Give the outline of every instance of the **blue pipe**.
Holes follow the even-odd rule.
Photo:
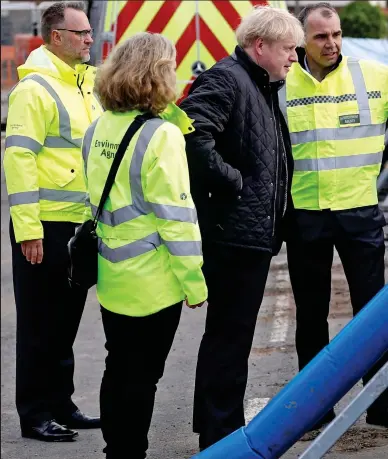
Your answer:
[[[277,459],[292,446],[310,428],[342,398],[388,350],[388,283],[307,366],[287,384],[251,422],[202,452],[194,456],[193,459]]]

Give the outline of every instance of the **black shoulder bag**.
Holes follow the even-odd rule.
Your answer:
[[[116,153],[105,184],[97,211],[93,220],[89,220],[85,222],[76,229],[75,234],[70,240],[68,244],[69,260],[69,266],[68,273],[70,286],[81,288],[86,290],[97,283],[98,263],[98,240],[96,232],[97,223],[100,217],[107,198],[111,190],[119,167],[128,146],[133,136],[146,121],[155,117],[151,114],[147,113],[142,115],[138,115],[128,128],[120,144]]]

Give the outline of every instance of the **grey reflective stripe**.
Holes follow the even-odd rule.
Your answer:
[[[107,225],[112,226],[116,226],[129,221],[142,215],[144,215],[144,213],[133,206],[129,205],[122,208],[118,209],[114,211],[103,210],[101,215],[99,221]],[[97,206],[92,205],[92,211],[94,217],[97,212]]]
[[[160,237],[158,233],[154,233],[146,237],[117,248],[109,248],[99,237],[98,248],[99,254],[105,259],[113,263],[115,263],[127,260],[157,249],[163,243],[171,254],[175,256],[202,256],[201,242],[197,241],[161,241]]]
[[[50,148],[74,148],[74,146],[76,146],[80,149],[82,143],[82,139],[72,139],[72,141],[71,142],[61,137],[49,136],[47,136],[44,143],[44,146]]]
[[[161,241],[158,233],[154,233],[146,237],[114,249],[109,248],[100,238],[98,244],[98,250],[100,255],[105,259],[113,263],[120,262],[146,253],[154,250],[161,245]]]
[[[140,210],[145,214],[149,213],[149,204],[145,203],[141,177],[141,171],[144,158],[146,152],[150,141],[155,132],[165,121],[161,119],[158,118],[147,121],[141,130],[135,146],[130,167],[129,178],[131,189],[131,193],[133,201],[133,206]]]
[[[88,193],[86,193],[85,201],[85,205],[86,207],[90,207],[91,205],[90,201],[90,197]]]
[[[324,128],[307,131],[296,132],[290,133],[291,141],[293,146],[310,142],[322,141],[346,140],[367,138],[377,136],[384,135],[385,127],[385,123],[380,124],[374,124],[367,126],[344,127],[340,128]]]
[[[328,158],[309,159],[294,160],[294,171],[318,171],[339,169],[381,164],[383,152],[378,153],[366,154],[361,154]]]
[[[35,153],[38,153],[42,148],[42,144],[41,144],[37,141],[27,136],[17,135],[13,135],[6,137],[5,144],[5,148],[13,147],[17,147],[24,148],[28,149]]]
[[[281,88],[278,93],[279,101],[279,106],[283,114],[286,121],[287,122],[288,122],[287,111],[288,102],[287,101],[286,88],[286,84],[284,84]]]
[[[10,90],[8,94],[8,107],[10,104],[10,97],[12,93],[13,92],[20,82],[20,81],[16,83]]]
[[[351,74],[354,86],[358,104],[360,117],[360,125],[367,125],[371,124],[371,113],[369,105],[368,95],[363,74],[358,59],[349,57],[348,60],[348,68]]]
[[[44,200],[62,202],[85,203],[86,197],[87,199],[87,194],[83,192],[70,191],[62,190],[54,190],[50,189],[40,188],[40,191],[26,192],[15,193],[9,195],[9,202],[10,206],[25,204],[38,203],[39,199]]]
[[[183,222],[196,223],[197,221],[197,214],[195,208],[187,208],[176,206],[166,205],[160,204],[150,203],[152,210],[158,218],[167,220]]]
[[[197,223],[197,214],[195,209],[178,207],[179,206],[172,206],[150,203],[152,210],[158,218],[174,221],[193,223]],[[110,226],[115,226],[132,220],[144,214],[142,210],[132,205],[129,205],[113,211],[103,210],[99,221]],[[97,206],[91,205],[94,217],[97,211]]]
[[[98,117],[89,127],[86,131],[83,142],[82,147],[82,155],[84,163],[85,175],[86,177],[87,175],[87,162],[93,136],[97,125],[98,119]]]
[[[71,129],[70,118],[69,114],[61,100],[56,92],[48,82],[41,76],[36,74],[32,74],[24,78],[21,82],[31,79],[45,88],[54,100],[57,106],[59,118],[59,129],[60,137],[47,137],[45,142],[45,146],[49,147],[58,148],[72,148],[76,147],[79,148],[81,144],[81,139],[72,139],[71,134]],[[46,141],[48,142],[46,145]]]
[[[40,199],[44,200],[62,202],[85,203],[86,196],[85,192],[72,191],[66,190],[57,190],[42,188],[40,188],[39,193]]]
[[[167,241],[163,240],[163,243],[167,248],[170,254],[176,256],[202,256],[202,247],[200,241]]]
[[[39,201],[39,191],[28,191],[26,192],[22,192],[10,194],[8,197],[10,207],[17,205],[38,203]]]

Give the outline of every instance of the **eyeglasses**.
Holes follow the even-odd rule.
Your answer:
[[[62,31],[68,31],[74,33],[79,37],[82,38],[86,38],[87,34],[88,35],[91,37],[93,37],[94,31],[94,29],[80,30],[75,30],[63,28],[55,29],[55,30]]]

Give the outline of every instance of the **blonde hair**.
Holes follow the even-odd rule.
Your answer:
[[[238,44],[243,48],[250,47],[257,38],[261,38],[266,41],[271,42],[287,39],[291,39],[295,42],[297,46],[301,46],[304,42],[304,33],[301,24],[297,18],[287,11],[282,9],[265,6],[257,6],[249,14],[242,19],[240,24],[236,30],[236,36]]]
[[[98,70],[95,87],[104,108],[111,111],[122,112],[133,110],[148,111],[157,114],[163,111],[169,103],[176,99],[176,78],[175,74],[176,52],[175,48],[171,41],[159,34],[154,34],[143,32],[134,35],[115,48]]]

